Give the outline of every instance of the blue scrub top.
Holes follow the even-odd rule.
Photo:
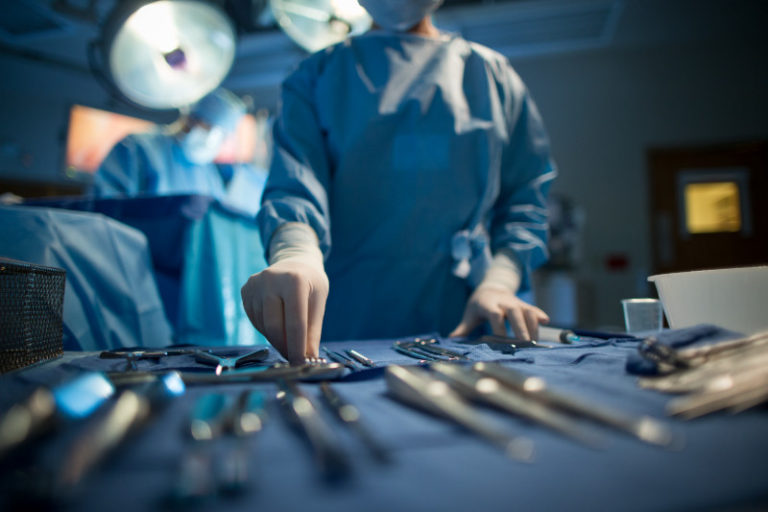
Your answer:
[[[275,123],[273,160],[258,217],[264,247],[268,247],[273,232],[284,222],[306,222],[318,233],[331,286],[322,333],[325,340],[384,338],[431,332],[447,333],[459,323],[471,288],[452,273],[451,239],[458,230],[467,229],[478,216],[490,232],[491,249],[512,248],[525,271],[521,291],[529,289],[529,271],[546,260],[546,198],[550,182],[556,174],[542,120],[524,84],[501,54],[453,35],[436,39],[373,30],[310,56],[283,82],[281,112]]]
[[[162,195],[197,194],[212,196],[221,200],[225,195],[225,185],[217,167],[213,163],[200,165],[188,161],[175,137],[161,131],[128,135],[114,146],[95,175],[92,192],[97,197],[131,197],[143,194]]]

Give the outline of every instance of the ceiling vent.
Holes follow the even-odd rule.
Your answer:
[[[441,29],[459,33],[466,39],[486,45],[510,57],[518,57],[590,49],[605,46],[611,42],[623,0],[531,0],[527,1],[475,5],[470,8],[461,7],[439,10],[435,15],[435,22]]]

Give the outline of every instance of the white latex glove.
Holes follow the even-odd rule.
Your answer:
[[[547,324],[550,318],[544,311],[521,300],[516,295],[520,280],[520,270],[513,256],[500,250],[495,256],[483,280],[470,297],[467,304],[461,321],[449,336],[466,336],[485,321],[490,323],[493,334],[507,336],[507,321],[514,332],[516,338],[524,340],[538,339],[539,324]]]
[[[287,223],[280,227],[274,234],[270,243],[269,267],[259,273],[252,275],[241,289],[241,295],[245,311],[255,328],[291,363],[303,363],[306,357],[319,357],[319,347],[324,313],[329,287],[328,278],[324,270],[322,253],[319,248],[317,237],[311,227],[301,223]]]

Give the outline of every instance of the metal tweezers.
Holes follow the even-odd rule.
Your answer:
[[[277,399],[288,419],[305,438],[309,444],[322,473],[327,480],[332,482],[342,480],[349,476],[351,472],[351,464],[348,456],[334,436],[333,431],[327,424],[310,399],[301,391],[296,383],[291,381],[279,380],[278,387]]]
[[[395,344],[392,347],[395,351],[402,354],[419,360],[419,362],[424,363],[431,361],[436,361],[440,359],[430,354],[421,352]]]
[[[338,419],[357,435],[377,462],[382,463],[387,463],[391,461],[388,453],[377,441],[371,434],[361,421],[359,412],[356,407],[345,401],[328,382],[322,382],[320,385],[321,394],[325,402],[334,413]]]

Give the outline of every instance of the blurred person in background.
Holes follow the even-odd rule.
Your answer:
[[[92,194],[98,197],[131,197],[141,195],[165,195],[194,194],[207,195],[253,213],[257,211],[265,177],[255,172],[246,164],[219,164],[213,163],[227,138],[234,133],[246,110],[245,104],[235,94],[223,89],[218,89],[197,102],[189,111],[173,124],[145,133],[130,134],[115,145],[101,165],[94,178]]]

